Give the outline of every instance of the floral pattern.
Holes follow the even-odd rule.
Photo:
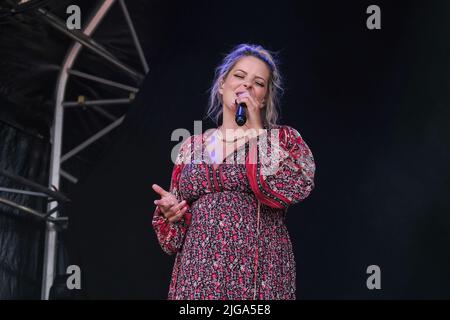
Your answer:
[[[154,212],[152,224],[162,249],[168,254],[176,254],[167,299],[200,300],[215,299],[245,300],[250,299],[272,300],[296,299],[296,266],[290,238],[285,223],[288,207],[305,199],[314,188],[315,165],[313,155],[298,131],[288,126],[273,126],[257,139],[255,143],[248,142],[228,156],[237,160],[243,153],[244,161],[231,163],[225,162],[217,166],[210,163],[202,156],[205,151],[205,134],[190,137],[181,146],[172,173],[170,191],[180,201],[185,199],[190,207],[182,219],[174,223],[166,222],[157,206]],[[269,139],[275,136],[279,139]]]

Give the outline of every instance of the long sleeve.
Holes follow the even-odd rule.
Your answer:
[[[173,223],[165,221],[164,217],[158,206],[156,206],[153,217],[152,224],[157,236],[157,238],[164,252],[170,255],[180,251],[184,242],[185,236],[191,221],[192,215],[190,207],[181,219]],[[179,202],[183,200],[180,195],[179,190],[179,181],[180,175],[184,166],[184,162],[182,156],[184,153],[185,145],[184,143],[181,147],[174,166],[171,177],[170,187],[169,191],[176,197]]]
[[[313,156],[310,149],[302,138],[298,131],[288,126],[283,126],[275,131],[277,135],[271,134],[270,137],[265,134],[257,138],[261,143],[251,145],[246,163],[246,170],[250,185],[257,198],[264,204],[274,208],[282,209],[305,199],[314,188],[314,182],[315,164]]]

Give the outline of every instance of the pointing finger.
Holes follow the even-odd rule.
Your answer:
[[[163,188],[156,184],[153,184],[152,186],[153,190],[163,197],[164,196],[168,195],[169,193],[169,192],[163,189]]]

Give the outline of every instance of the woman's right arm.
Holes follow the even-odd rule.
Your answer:
[[[177,221],[173,222],[168,221],[165,217],[159,206],[156,206],[153,216],[152,225],[156,233],[158,241],[162,247],[163,251],[170,255],[174,254],[180,251],[184,242],[185,236],[188,228],[191,222],[192,215],[188,204],[186,204],[188,208],[182,218]],[[174,195],[178,203],[183,200],[179,193],[179,181],[180,175],[184,166],[182,156],[186,150],[186,143],[181,146],[180,151],[172,171],[170,186],[169,192]]]

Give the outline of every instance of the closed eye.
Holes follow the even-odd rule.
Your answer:
[[[234,74],[234,76],[238,78],[243,79],[245,78],[245,76],[241,74]],[[255,81],[257,82],[255,82],[258,86],[263,87],[266,85],[262,82]]]

